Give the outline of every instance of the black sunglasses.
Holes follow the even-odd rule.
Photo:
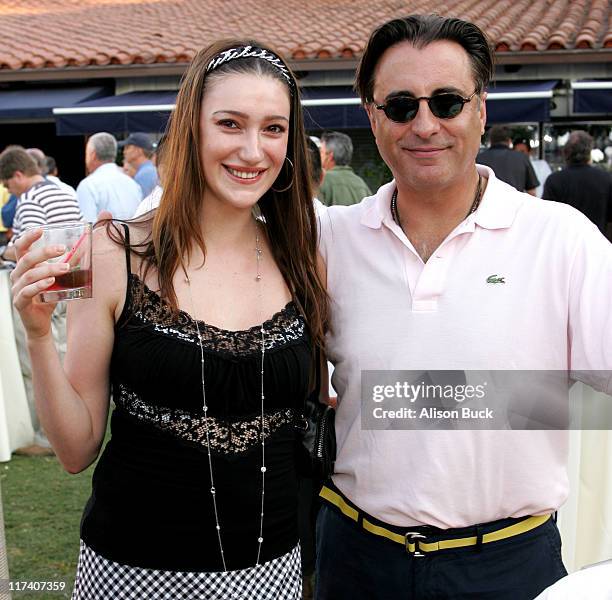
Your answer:
[[[414,119],[418,112],[421,100],[427,100],[428,107],[435,117],[445,119],[450,119],[459,115],[463,109],[464,105],[469,102],[477,94],[477,89],[473,94],[466,98],[456,93],[442,93],[427,97],[397,96],[388,100],[386,104],[375,105],[376,109],[384,111],[385,115],[392,121],[399,123],[405,123]]]

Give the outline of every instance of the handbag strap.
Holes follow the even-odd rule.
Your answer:
[[[303,417],[311,413],[308,408],[308,403],[310,403],[316,408],[320,403],[319,399],[321,380],[321,362],[322,354],[321,350],[317,345],[314,355],[315,362],[314,381],[314,387],[309,394],[306,395],[303,406],[302,417]]]

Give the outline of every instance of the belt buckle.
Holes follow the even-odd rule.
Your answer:
[[[405,548],[407,552],[413,557],[418,558],[425,557],[425,554],[421,553],[418,546],[418,540],[426,540],[427,536],[419,532],[413,532],[409,531],[405,533]],[[415,548],[412,552],[409,547],[409,543],[413,543]]]

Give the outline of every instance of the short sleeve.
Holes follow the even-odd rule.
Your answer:
[[[581,215],[576,214],[576,218],[579,222],[577,233],[577,244],[571,267],[569,286],[569,318],[570,366],[573,378],[584,382],[599,390],[612,395],[612,245],[590,221]]]

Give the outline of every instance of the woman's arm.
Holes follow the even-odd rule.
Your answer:
[[[106,427],[109,403],[109,369],[114,339],[114,324],[124,298],[127,277],[123,249],[109,239],[104,227],[93,233],[93,298],[68,302],[67,351],[62,366],[52,338],[50,326],[51,307],[39,301],[38,293],[51,284],[46,278],[60,268],[56,265],[39,264],[50,255],[43,250],[31,250],[30,245],[36,238],[29,232],[19,241],[17,250],[20,260],[13,276],[14,304],[21,314],[28,337],[28,345],[32,366],[35,402],[40,421],[60,461],[66,470],[72,473],[80,472],[92,463],[98,455]]]

